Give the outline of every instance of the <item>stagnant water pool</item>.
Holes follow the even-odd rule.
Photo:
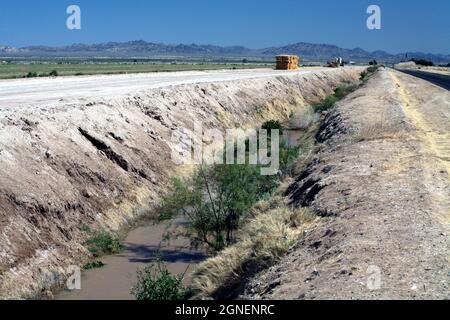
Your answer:
[[[81,290],[63,291],[55,295],[55,300],[131,300],[135,297],[129,292],[136,280],[136,271],[140,268],[144,267],[159,258],[166,263],[169,271],[174,274],[184,273],[187,270],[185,281],[189,282],[190,278],[189,274],[193,269],[196,264],[202,261],[207,257],[202,251],[191,249],[189,239],[182,237],[175,237],[168,242],[163,240],[165,234],[168,226],[168,223],[153,224],[149,224],[135,229],[130,232],[123,243],[124,249],[120,254],[104,257],[100,260],[106,264],[103,268],[87,270],[82,273],[81,282]],[[179,225],[183,223],[183,219],[176,219],[171,225]]]

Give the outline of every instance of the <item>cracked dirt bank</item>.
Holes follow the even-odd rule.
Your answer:
[[[42,276],[47,271],[66,274],[66,267],[71,264],[82,265],[89,256],[84,244],[83,226],[100,227],[116,230],[125,227],[136,218],[146,213],[157,202],[171,175],[183,173],[171,160],[171,151],[177,146],[171,141],[172,131],[183,132],[184,128],[192,130],[193,121],[203,122],[204,128],[252,127],[269,119],[286,120],[292,112],[304,105],[319,101],[334,90],[342,81],[358,80],[362,68],[344,68],[303,74],[293,73],[263,78],[181,85],[141,91],[123,96],[123,92],[118,96],[98,97],[69,102],[41,103],[27,102],[27,107],[1,105],[0,110],[0,298],[21,298],[34,297],[47,289]]]
[[[311,206],[322,218],[320,224],[305,233],[278,265],[258,275],[246,289],[245,298],[256,299],[449,299],[450,269],[450,175],[449,171],[450,93],[425,81],[391,70],[382,69],[364,87],[350,95],[328,114],[318,138],[320,150],[305,172],[290,188],[287,195],[294,206]]]

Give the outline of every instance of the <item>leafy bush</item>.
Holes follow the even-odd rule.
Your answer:
[[[349,94],[357,89],[359,87],[355,84],[345,84],[340,86],[335,90],[334,95],[338,100],[340,100],[344,98]]]
[[[279,173],[283,178],[289,173],[290,167],[295,160],[299,154],[299,148],[294,146],[294,147],[289,146],[287,141],[281,141],[279,147]],[[271,130],[278,130],[281,137],[284,131],[284,126],[278,121],[271,120],[266,122],[262,125],[262,129]],[[276,187],[276,181],[271,181],[273,182],[270,188],[265,191],[270,192]],[[270,138],[268,141],[268,146],[270,149],[271,140]],[[271,136],[271,132],[269,130],[268,134],[268,138],[272,137]]]
[[[377,71],[379,67],[377,66],[371,66],[373,67],[369,67],[367,70],[368,74],[371,75]]]
[[[314,112],[322,112],[326,111],[330,109],[340,100],[344,98],[349,94],[358,89],[358,85],[354,83],[344,83],[337,88],[332,95],[327,96],[324,100],[317,104],[313,105]],[[378,68],[377,66],[369,67],[369,68],[361,74],[361,79],[363,82],[367,80],[369,76],[373,74]]]
[[[31,78],[38,77],[38,74],[35,72],[27,72],[29,73],[25,76],[28,78]]]
[[[205,244],[217,252],[234,242],[234,233],[238,228],[240,222],[254,203],[275,189],[277,185],[277,176],[261,176],[260,166],[247,165],[216,165],[208,167],[202,166],[195,173],[192,178],[185,182],[176,178],[172,180],[172,191],[163,200],[160,212],[160,219],[165,220],[182,213],[188,218],[190,234],[194,245]]]
[[[367,70],[361,73],[360,79],[362,82],[363,83],[367,82],[370,77],[378,70],[379,66],[375,65],[368,68],[367,69]]]
[[[87,270],[101,268],[105,266],[105,264],[101,261],[93,261],[88,263],[83,266],[83,269]]]
[[[329,95],[321,102],[312,106],[315,112],[322,112],[330,109],[335,105],[338,100],[334,95]]]
[[[287,145],[283,144],[280,147],[279,155],[280,157],[280,170],[282,174],[283,178],[291,174],[292,165],[299,156],[300,151],[300,147],[299,146],[293,147],[288,147]]]
[[[184,181],[178,178],[173,178],[171,192],[163,198],[159,214],[160,220],[167,220],[183,213],[188,219],[189,231],[193,245],[205,244],[215,251],[219,251],[235,242],[235,234],[250,208],[257,202],[272,193],[280,183],[280,178],[291,168],[299,153],[299,148],[291,148],[281,142],[279,152],[280,168],[281,174],[269,176],[261,174],[262,165],[238,164],[228,164],[208,166],[201,166],[190,179]],[[277,129],[283,132],[283,125],[278,121],[268,121],[261,127],[268,130]],[[268,142],[270,150],[270,138]],[[249,147],[247,142],[247,152]]]
[[[183,285],[184,273],[174,277],[167,269],[165,265],[158,261],[143,269],[138,270],[137,275],[137,282],[130,291],[136,299],[141,301],[146,300],[160,301],[167,300],[181,300],[185,298],[186,294],[186,290]]]
[[[283,126],[280,121],[275,120],[271,120],[266,122],[262,125],[262,129],[269,130],[279,130],[280,134],[284,133],[283,132]],[[269,133],[270,135],[270,132]]]
[[[52,70],[49,74],[49,76],[53,77],[57,77],[58,75],[58,74],[57,70]]]
[[[105,230],[99,230],[93,231],[89,230],[88,233],[90,234],[88,239],[86,242],[89,251],[95,256],[99,256],[107,254],[114,254],[119,253],[122,249],[122,245],[120,242],[119,238],[115,235]]]

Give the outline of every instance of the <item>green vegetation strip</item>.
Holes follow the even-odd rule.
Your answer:
[[[372,66],[362,73],[360,79],[360,83],[345,83],[340,86],[335,90],[333,94],[328,96],[323,100],[319,103],[314,105],[313,106],[315,112],[323,112],[328,110],[335,106],[336,103],[341,100],[349,94],[358,89],[361,85],[365,84],[372,75],[378,70],[378,66]]]

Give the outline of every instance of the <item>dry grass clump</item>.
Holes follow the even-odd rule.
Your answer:
[[[285,200],[282,196],[283,194],[280,190],[281,186],[279,186],[275,192],[274,196],[268,199],[265,199],[261,200],[254,205],[249,212],[249,219],[253,219],[255,218],[262,213],[275,209],[279,207],[283,207],[286,206]]]
[[[384,122],[378,122],[366,126],[361,129],[360,130],[355,137],[355,141],[358,142],[379,140],[388,139],[400,139],[405,136],[405,132],[403,132],[395,125]]]
[[[377,115],[371,114],[369,118],[363,126],[354,136],[353,141],[357,143],[359,142],[389,139],[405,139],[408,133],[408,125],[394,120],[392,116],[388,112],[384,111]]]
[[[302,174],[312,159],[313,155],[318,152],[318,148],[315,142],[315,135],[317,131],[317,128],[312,128],[304,137],[300,143],[299,148],[300,146],[299,155],[296,160],[292,165],[292,176],[296,177]]]
[[[313,214],[308,208],[292,209],[285,207],[271,210],[266,213],[260,214],[243,228],[243,237],[251,243],[251,249],[252,258],[258,261],[266,261],[273,263],[286,253],[289,248],[299,237],[304,231],[304,227],[316,219],[317,216]]]
[[[289,121],[289,125],[290,129],[295,130],[303,129],[302,130],[309,128],[315,121],[317,121],[318,116],[314,111],[313,107],[309,106],[302,106],[302,107],[291,115]]]
[[[274,197],[278,197],[284,200],[284,198],[282,198],[286,193],[290,186],[294,183],[295,183],[295,179],[291,177],[287,177],[282,181],[274,193]],[[293,164],[294,166],[298,161],[298,160]],[[297,174],[297,172],[294,173]]]
[[[207,260],[199,265],[194,272],[191,288],[195,298],[200,299],[220,298],[219,290],[226,286],[242,286],[242,275],[249,276],[249,272],[256,272],[277,262],[299,238],[305,231],[317,222],[318,217],[307,208],[294,209],[284,206],[277,208],[272,207],[275,203],[279,205],[280,198],[274,202],[270,201],[262,201],[253,208],[253,218],[249,219],[240,232],[237,243],[221,252],[216,256]],[[260,210],[259,214],[255,213]]]

